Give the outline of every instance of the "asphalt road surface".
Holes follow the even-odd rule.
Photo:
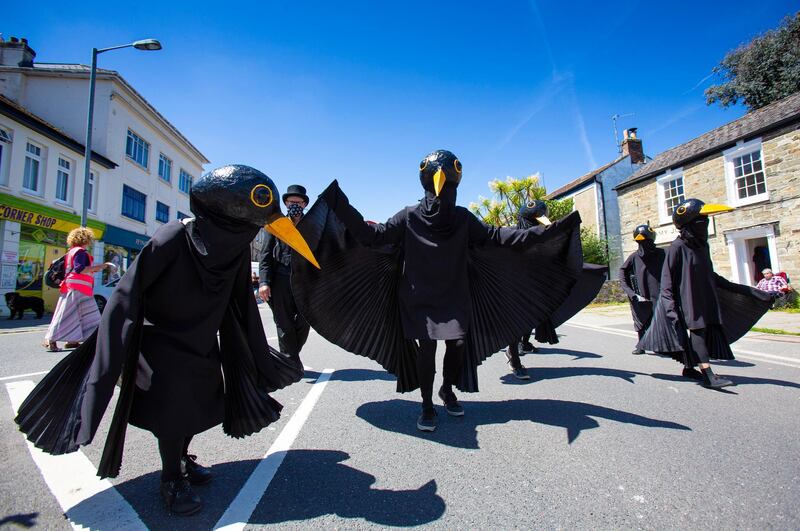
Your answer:
[[[523,358],[533,379],[522,383],[509,375],[502,352],[491,357],[479,370],[481,393],[459,395],[467,414],[462,418],[448,417],[439,403],[439,429],[433,434],[417,432],[418,393],[396,394],[394,380],[374,362],[345,352],[312,333],[301,357],[308,368],[304,380],[273,395],[285,406],[281,420],[254,436],[236,441],[225,436],[219,427],[196,436],[190,449],[216,476],[209,485],[195,488],[206,504],[201,514],[184,518],[166,515],[159,496],[159,457],[152,434],[129,427],[121,476],[107,483],[94,477],[111,415],[107,414],[94,443],[75,454],[53,458],[30,447],[13,424],[14,409],[45,372],[64,355],[43,352],[41,327],[0,335],[0,524],[49,528],[194,529],[258,527],[348,529],[424,526],[452,529],[513,528],[799,529],[800,523],[800,346],[794,339],[763,335],[737,342],[738,360],[716,365],[716,371],[738,383],[727,392],[711,391],[678,376],[682,366],[666,358],[632,355],[633,328],[601,314],[584,312],[558,330],[561,342]],[[261,308],[269,338],[276,336],[268,309]]]

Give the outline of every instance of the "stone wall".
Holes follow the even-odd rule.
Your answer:
[[[593,301],[594,304],[599,304],[619,302],[628,302],[628,299],[624,292],[621,288],[618,280],[614,279],[613,280],[609,280],[604,283],[599,293]],[[616,275],[616,270],[613,274]]]
[[[725,236],[727,232],[775,222],[776,244],[780,269],[789,273],[791,278],[800,278],[800,122],[762,136],[762,154],[769,195],[769,200],[737,208],[734,212],[714,216],[715,230],[709,241],[715,269],[719,274],[728,278],[733,277],[731,258]],[[620,211],[623,252],[625,256],[637,248],[630,235],[635,226],[649,219],[654,227],[658,228],[657,182],[653,179],[622,189],[618,194]],[[684,187],[685,197],[696,197],[708,203],[729,204],[724,168],[724,158],[721,150],[706,158],[683,166]]]

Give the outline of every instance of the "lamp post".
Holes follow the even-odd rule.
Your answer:
[[[98,49],[93,47],[89,87],[89,95],[85,150],[84,180],[83,193],[83,199],[81,219],[81,226],[86,227],[90,197],[89,191],[91,152],[93,117],[93,109],[95,89],[97,58],[98,54],[108,51],[129,47],[133,47],[139,50],[152,51],[160,50],[161,46],[160,41],[153,39],[137,40],[132,43],[104,48]]]

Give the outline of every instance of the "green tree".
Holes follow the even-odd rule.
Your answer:
[[[751,110],[757,109],[778,100],[800,91],[800,11],[793,16],[786,17],[778,28],[756,37],[749,42],[727,53],[721,62],[711,72],[723,81],[704,90],[708,106],[717,102],[723,107],[734,105],[740,101]]]
[[[546,200],[547,191],[540,183],[538,174],[519,179],[509,177],[504,181],[497,179],[493,180],[488,183],[490,189],[494,194],[492,198],[487,198],[480,196],[478,202],[471,203],[469,207],[472,212],[486,223],[497,226],[516,226],[520,207],[530,199],[544,199],[548,206],[549,213],[548,217],[552,220],[560,219],[573,211],[573,199],[557,200]],[[581,241],[583,249],[584,261],[590,263],[604,265],[608,265],[608,246],[606,240],[597,236],[591,228],[581,228]]]

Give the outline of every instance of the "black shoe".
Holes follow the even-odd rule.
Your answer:
[[[169,513],[184,516],[188,516],[196,513],[202,509],[202,503],[199,497],[192,491],[191,486],[185,478],[173,481],[166,481],[161,483],[161,494],[167,509]]]
[[[736,385],[731,381],[720,377],[712,373],[706,373],[701,384],[702,385],[707,388],[715,389],[719,389],[724,387]]]
[[[184,455],[181,460],[181,469],[184,475],[192,485],[200,485],[208,483],[213,478],[210,469],[201,465],[196,461],[197,457],[194,455]]]
[[[421,431],[432,432],[436,430],[437,424],[437,414],[435,410],[431,407],[432,408],[424,408],[418,419],[417,424],[417,428]]]
[[[530,377],[528,373],[526,368],[521,364],[517,367],[509,364],[511,371],[512,375],[516,378],[520,380],[530,380]]]
[[[635,348],[632,352],[633,355],[641,355],[645,354],[645,350],[637,348]]]
[[[443,401],[446,412],[452,416],[464,416],[464,409],[458,402],[456,396],[452,390],[445,391],[445,387],[441,387],[438,393],[439,398]]]
[[[538,352],[538,348],[533,345],[529,342],[524,342],[519,345],[520,352],[525,354]]]
[[[685,367],[682,371],[682,376],[693,380],[702,381],[704,378],[702,373],[696,369],[692,367]]]

